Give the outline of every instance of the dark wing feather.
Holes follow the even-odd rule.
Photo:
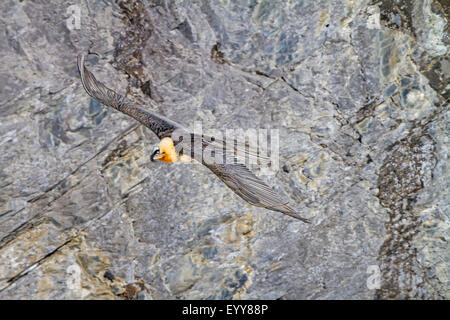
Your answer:
[[[206,166],[215,174],[232,190],[243,199],[253,205],[262,207],[288,215],[304,222],[309,223],[310,221],[298,215],[288,204],[289,202],[264,183],[262,180],[257,177],[242,164],[240,163],[218,164],[202,163]]]
[[[261,164],[267,165],[270,163],[271,159],[267,156],[260,150],[251,145],[246,144],[246,141],[241,141],[239,137],[231,137],[230,141],[223,139],[219,139],[212,136],[204,135],[194,135],[199,141],[203,141],[204,146],[208,146],[213,148],[217,154],[223,154],[224,157],[234,162],[234,158],[238,162],[242,162],[251,161],[256,164],[263,165]]]
[[[103,83],[99,82],[89,70],[85,66],[85,55],[79,55],[77,61],[81,79],[84,88],[89,95],[103,104],[111,107],[123,113],[132,117],[150,129],[161,139],[161,138],[170,136],[173,131],[177,129],[183,129],[182,126],[162,116],[134,105],[127,99],[123,96],[106,87]]]

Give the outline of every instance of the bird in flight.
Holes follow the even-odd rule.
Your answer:
[[[289,206],[289,201],[285,199],[252,173],[243,163],[237,162],[237,149],[244,150],[245,156],[254,157],[260,161],[266,160],[263,156],[247,148],[243,148],[236,143],[231,147],[224,141],[210,136],[196,134],[179,124],[165,117],[136,105],[125,97],[108,88],[96,79],[92,73],[85,67],[85,55],[79,54],[77,61],[78,68],[83,86],[87,93],[99,102],[131,117],[138,121],[155,133],[161,141],[154,147],[150,159],[171,163],[195,160],[201,163],[211,170],[219,179],[244,200],[253,205],[282,213],[307,223],[311,221],[300,216],[294,209]]]

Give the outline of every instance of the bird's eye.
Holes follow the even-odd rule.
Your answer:
[[[154,161],[154,157],[156,156],[160,156],[160,151],[159,149],[155,149],[152,153],[151,157],[150,158],[152,162]]]

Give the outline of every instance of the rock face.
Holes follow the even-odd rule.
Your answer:
[[[450,68],[448,27],[449,9],[446,1],[266,1],[124,1],[110,6],[104,1],[33,2],[1,1],[0,82],[0,299],[405,299],[450,299],[448,178],[448,108]],[[76,55],[89,50],[100,54],[89,58],[90,67],[101,81],[139,103],[189,127],[200,120],[204,128],[279,128],[280,171],[263,179],[289,196],[305,217],[311,218],[311,225],[244,203],[202,165],[149,163],[150,150],[158,138],[135,121],[90,99],[82,88],[76,68]]]

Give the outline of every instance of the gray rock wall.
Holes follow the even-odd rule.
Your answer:
[[[446,1],[257,1],[122,1],[108,6],[105,1],[7,1],[0,3],[0,299],[406,299],[450,298],[449,283],[448,131],[449,65],[448,6]],[[286,216],[244,203],[203,166],[193,164],[175,165],[149,162],[149,152],[157,139],[147,128],[89,98],[82,88],[76,68],[76,55],[90,50],[101,55],[88,58],[91,68],[101,81],[147,107],[189,127],[200,120],[205,128],[277,128],[280,135],[280,172],[263,178],[288,196],[312,223],[307,225]],[[369,283],[379,269],[381,284],[377,290]],[[80,12],[79,30],[72,15]]]

